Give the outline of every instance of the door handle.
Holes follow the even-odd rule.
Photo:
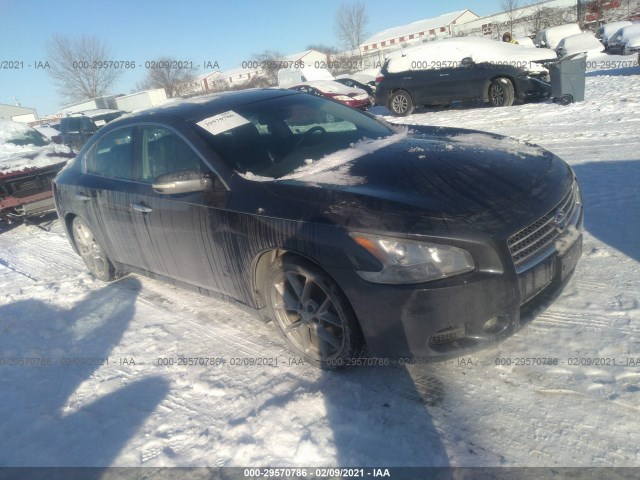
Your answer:
[[[438,75],[441,77],[445,76],[449,76],[451,74],[447,73],[442,74]]]
[[[135,211],[143,213],[147,213],[152,212],[152,208],[146,206],[142,204],[131,204],[131,206]]]
[[[82,193],[78,193],[76,194],[75,195],[75,199],[79,201],[85,202],[90,200],[92,198]]]

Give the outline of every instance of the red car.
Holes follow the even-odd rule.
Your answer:
[[[349,87],[337,82],[330,80],[319,80],[315,81],[310,81],[299,84],[289,88],[289,89],[320,96],[337,101],[345,105],[356,109],[365,110],[370,106],[370,101],[369,96],[366,91],[356,88]]]
[[[36,215],[51,211],[55,208],[51,184],[52,180],[63,167],[67,161],[75,157],[75,152],[67,146],[57,145],[41,133],[27,125],[17,122],[0,120],[0,219],[12,219]]]

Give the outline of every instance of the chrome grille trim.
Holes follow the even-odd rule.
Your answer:
[[[569,190],[558,204],[537,221],[517,232],[508,238],[508,246],[517,272],[520,273],[546,258],[555,251],[554,243],[569,225],[576,222],[575,213],[580,204],[577,182],[573,181]]]

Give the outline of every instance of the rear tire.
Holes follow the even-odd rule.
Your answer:
[[[323,369],[335,369],[347,364],[348,359],[357,358],[362,352],[364,345],[362,334],[354,313],[340,289],[328,275],[316,266],[301,258],[284,256],[276,259],[270,266],[265,275],[261,290],[265,302],[268,319],[273,320],[293,351],[303,356],[308,363]]]
[[[101,245],[86,222],[79,217],[75,217],[72,223],[72,232],[74,241],[81,256],[91,275],[102,281],[110,281],[116,278],[116,272],[114,266]]]
[[[488,88],[488,95],[490,104],[494,107],[510,106],[513,105],[515,94],[514,84],[508,78],[497,78],[492,81]]]
[[[389,108],[395,116],[406,116],[412,113],[414,109],[414,105],[412,100],[409,94],[406,91],[400,90],[392,94],[389,100]]]

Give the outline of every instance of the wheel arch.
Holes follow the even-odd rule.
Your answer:
[[[390,89],[387,97],[386,105],[385,105],[388,109],[390,106],[390,101],[394,94],[400,91],[404,92],[411,100],[415,106],[415,102],[412,95],[411,94],[407,89],[401,86]]]
[[[359,319],[350,301],[340,283],[320,264],[314,259],[302,253],[296,251],[280,248],[272,248],[257,255],[253,261],[251,272],[252,272],[251,284],[253,300],[258,308],[262,311],[266,305],[262,295],[261,288],[264,277],[272,263],[277,259],[282,257],[297,258],[311,264],[316,268],[322,271],[336,286],[342,294],[349,307],[353,313],[356,320],[359,324]],[[266,321],[270,319],[262,319]]]
[[[517,98],[518,92],[517,87],[517,83],[515,80],[515,78],[510,75],[506,74],[499,74],[485,80],[483,87],[483,102],[489,102],[489,88],[492,82],[498,79],[502,78],[506,79],[510,81],[513,87],[514,91],[514,98]]]

